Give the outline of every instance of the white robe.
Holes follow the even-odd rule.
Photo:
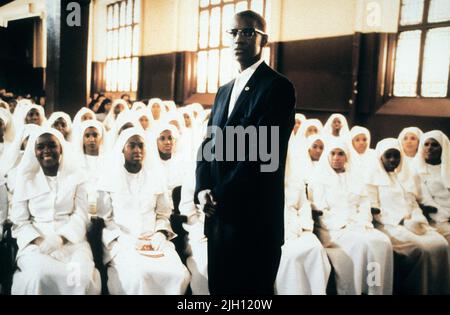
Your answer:
[[[89,211],[89,215],[96,215],[97,210],[96,209],[98,196],[97,187],[100,175],[99,172],[101,165],[101,160],[99,156],[95,156],[83,155],[84,159],[84,163],[83,168],[86,173],[87,177],[86,186],[88,195]]]
[[[371,220],[370,203],[367,195],[359,194],[351,190],[350,176],[345,172],[338,175],[338,181],[333,184],[332,180],[327,186],[322,183],[314,183],[312,188],[313,204],[314,209],[323,211],[323,216],[320,217],[320,226],[317,230],[318,236],[327,252],[335,270],[337,289],[338,294],[391,294],[393,286],[393,256],[390,239],[372,227]],[[380,281],[370,281],[376,271],[375,277]]]
[[[129,190],[122,193],[99,192],[98,213],[104,218],[106,226],[103,233],[103,241],[108,251],[105,259],[111,261],[108,270],[108,289],[111,294],[127,294],[136,295],[140,294],[173,295],[184,294],[189,283],[189,273],[176,252],[173,243],[166,240],[159,251],[162,257],[154,258],[143,255],[136,250],[136,243],[142,234],[151,234],[163,229],[172,233],[169,220],[171,212],[170,202],[165,194],[159,193],[150,194],[148,187],[143,187],[143,172],[136,174],[126,174]]]
[[[417,294],[448,294],[450,277],[449,252],[449,245],[444,237],[428,226],[426,219],[416,201],[416,196],[404,188],[398,179],[396,173],[389,173],[390,185],[368,185],[368,190],[372,206],[381,210],[381,214],[374,217],[380,224],[377,228],[390,237],[395,252],[401,257],[399,268],[404,276],[399,284],[400,293]],[[414,227],[417,222],[425,226],[426,232],[422,235],[416,234]],[[404,225],[400,224],[403,219]],[[405,217],[412,217],[404,220]]]
[[[326,252],[322,245],[316,236],[312,233],[314,224],[311,213],[311,208],[307,199],[306,201],[305,186],[298,181],[296,185],[292,184],[286,188],[285,221],[285,243],[282,248],[282,252],[280,264],[277,275],[275,285],[275,293],[281,295],[325,295],[331,268]]]
[[[51,191],[24,201],[14,202],[11,211],[11,219],[14,224],[13,235],[17,240],[19,250],[17,258],[18,269],[13,276],[12,294],[26,295],[49,294],[75,294],[79,295],[88,294],[100,294],[101,286],[100,275],[95,268],[90,247],[86,240],[87,212],[87,193],[84,184],[70,185],[66,180],[63,186],[59,177],[53,178],[46,177]],[[58,252],[58,259],[53,258],[53,253],[49,255],[41,254],[38,246],[31,243],[38,237],[44,237],[55,233],[69,240]]]

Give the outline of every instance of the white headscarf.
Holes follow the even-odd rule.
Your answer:
[[[61,118],[66,122],[68,131],[68,141],[70,141],[71,137],[72,125],[72,121],[70,117],[67,113],[59,111],[60,112],[55,112],[51,114],[44,127],[53,128],[53,124],[60,118]]]
[[[299,151],[306,142],[307,139],[306,134],[307,130],[311,127],[316,127],[317,130],[319,135],[322,134],[323,125],[322,124],[320,120],[316,119],[307,119],[307,120],[303,122],[294,138],[292,148],[292,154],[297,155]]]
[[[125,193],[129,192],[127,177],[127,171],[124,166],[125,164],[125,160],[123,151],[128,140],[134,136],[140,136],[144,141],[144,145],[146,153],[141,171],[139,173],[143,175],[143,181],[141,186],[142,190],[148,191],[148,194],[163,193],[166,191],[164,186],[165,180],[161,170],[155,169],[150,161],[149,149],[145,140],[145,135],[142,128],[130,128],[123,131],[118,138],[111,155],[109,156],[99,182],[99,190],[102,191],[114,193]]]
[[[342,150],[346,154],[347,161],[344,167],[345,168],[345,172],[349,177],[348,184],[349,191],[357,195],[365,195],[365,187],[360,175],[355,173],[351,166],[351,160],[350,151],[348,146],[344,139],[336,138],[326,140],[325,148],[320,159],[314,175],[315,177],[314,181],[326,186],[330,185],[334,186],[339,185],[339,180],[338,173],[331,167],[330,160],[330,155],[333,150],[338,149]]]
[[[350,137],[348,137],[348,139],[350,151],[351,160],[353,164],[362,163],[365,159],[365,161],[370,163],[369,159],[375,159],[375,152],[374,150],[370,148],[371,142],[371,134],[369,130],[367,128],[359,126],[355,126],[351,129],[350,133]],[[361,135],[361,134],[365,135],[367,139],[367,147],[366,151],[362,154],[358,153],[355,149],[353,145],[353,139],[359,135]]]
[[[43,107],[39,105],[34,104],[28,105],[28,103],[23,103],[23,104],[19,110],[16,109],[13,116],[14,118],[14,123],[17,128],[20,129],[26,124],[25,120],[27,115],[32,109],[36,109],[39,113],[41,120],[41,126],[45,125],[46,119],[45,112]]]
[[[101,138],[102,139],[99,146],[99,154],[100,156],[103,152],[104,142],[106,134],[106,132],[102,123],[96,120],[87,120],[83,122],[82,122],[79,128],[78,129],[78,134],[74,134],[73,136],[73,140],[74,150],[79,154],[84,155],[84,134],[87,129],[92,127],[97,129],[98,133],[98,134]]]
[[[161,99],[155,98],[154,98],[150,100],[148,104],[148,107],[150,111],[150,113],[155,105],[159,105],[161,110],[159,119],[155,119],[155,118],[152,113],[153,120],[156,122],[160,122],[163,121],[164,117],[167,112],[165,107]]]
[[[381,158],[385,152],[391,149],[394,149],[399,151],[401,155],[401,160],[399,165],[395,171],[397,178],[402,186],[406,191],[417,195],[417,188],[415,182],[412,178],[412,174],[410,170],[404,160],[404,156],[400,148],[401,146],[398,139],[392,138],[387,138],[382,140],[377,144],[376,149],[376,163],[374,163],[368,173],[367,172],[366,183],[375,186],[387,186],[391,185],[391,180],[388,173],[385,169],[383,164]]]
[[[51,128],[40,127],[37,131],[31,135],[23,157],[18,167],[17,174],[17,178],[13,200],[17,202],[28,200],[46,193],[50,192],[50,188],[44,173],[35,155],[35,145],[38,138],[44,134],[50,134],[56,137],[61,145],[62,151],[57,177],[64,187],[71,185],[76,185],[82,183],[85,179],[84,175],[80,170],[78,162],[74,157],[73,151],[65,140],[63,136],[58,130]]]
[[[313,135],[306,139],[306,143],[302,147],[299,152],[298,160],[293,163],[297,166],[298,171],[295,171],[296,176],[297,176],[304,181],[313,176],[314,172],[314,167],[313,162],[309,153],[309,150],[316,141],[319,140],[324,144],[324,150],[321,155],[325,154],[325,139],[321,135],[315,134],[317,135]]]
[[[82,122],[82,118],[85,114],[89,113],[93,117],[92,120],[97,120],[96,115],[92,110],[86,107],[82,107],[77,113],[74,118],[73,120],[72,129],[72,134],[77,134],[79,133],[79,129],[83,121]]]
[[[329,136],[334,137],[332,131],[333,131],[333,127],[332,126],[333,122],[337,117],[340,121],[342,126],[340,130],[339,137],[345,137],[347,136],[349,132],[349,128],[347,120],[342,114],[335,113],[330,116],[325,125],[323,129],[323,134],[328,137]]]
[[[6,127],[6,129],[4,135],[4,141],[7,142],[12,142],[14,138],[15,130],[13,120],[13,118],[9,110],[2,108],[0,108],[0,119],[2,119]]]
[[[104,124],[107,131],[111,130],[113,127],[114,123],[119,117],[120,116],[115,117],[114,111],[117,106],[122,104],[124,108],[123,112],[119,113],[119,115],[124,112],[128,112],[129,110],[128,104],[125,100],[121,99],[117,99],[113,101],[111,108],[106,117],[104,121]]]
[[[134,102],[132,107],[132,111],[140,111],[147,108],[147,106],[142,102]]]
[[[109,151],[113,149],[116,142],[119,136],[119,133],[122,127],[130,122],[135,128],[139,128],[143,130],[140,123],[135,114],[135,112],[129,111],[125,111],[120,114],[114,122],[110,131],[106,134],[105,145],[106,151]]]
[[[439,143],[442,148],[441,163],[441,178],[447,189],[450,189],[450,146],[448,137],[441,131],[437,130],[433,130],[422,135],[420,141],[418,152],[414,160],[414,165],[416,169],[419,174],[423,174],[427,173],[427,164],[423,155],[424,145],[427,140],[431,138],[435,140]]]
[[[403,140],[406,135],[406,134],[411,133],[415,135],[420,140],[423,133],[422,130],[417,127],[406,127],[408,128],[404,128],[400,133],[398,137],[398,140],[400,144],[400,149],[403,155],[406,157],[403,146]]]
[[[177,112],[177,108],[175,102],[173,101],[163,101],[163,105],[167,107],[168,107],[168,111],[167,112],[169,113],[173,112]]]

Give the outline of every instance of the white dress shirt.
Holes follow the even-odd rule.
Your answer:
[[[231,95],[228,113],[228,119],[233,111],[233,110],[240,95],[246,86],[248,82],[256,70],[264,61],[263,58],[248,68],[243,71],[244,72],[239,73],[235,80],[235,81]]]

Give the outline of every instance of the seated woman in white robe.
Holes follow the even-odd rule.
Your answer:
[[[403,161],[399,141],[393,138],[388,138],[379,142],[376,148],[377,162],[370,171],[366,180],[372,208],[379,209],[380,213],[374,216],[377,222],[377,228],[390,237],[396,257],[395,293],[410,294],[448,294],[450,281],[449,246],[444,237],[430,227],[417,202],[418,196],[419,179],[411,173],[408,167]]]
[[[126,111],[119,114],[117,118],[114,122],[111,129],[107,133],[105,139],[105,152],[108,153],[113,150],[115,144],[118,138],[123,131],[129,128],[137,127],[135,128],[141,128],[141,125],[135,113],[131,111]]]
[[[305,185],[301,181],[297,181],[288,186],[285,191],[285,242],[282,248],[282,252],[280,264],[277,275],[275,285],[275,293],[281,295],[325,295],[331,268],[326,252],[318,238],[313,234],[314,224],[312,217],[310,203],[306,197]]]
[[[347,120],[342,114],[341,114],[336,113],[331,115],[325,124],[323,130],[323,136],[333,138],[338,138],[347,137],[349,133],[349,128]]]
[[[192,108],[183,108],[179,110],[179,111],[182,118],[184,122],[182,125],[183,130],[182,131],[182,140],[186,149],[186,158],[194,161],[196,158],[197,152],[202,140],[202,136],[200,133],[202,132],[201,125],[198,120],[195,119]]]
[[[355,172],[350,168],[348,147],[343,140],[335,139],[326,143],[326,151],[322,155],[316,174],[316,178],[312,186],[313,209],[322,211],[317,228],[317,234],[328,254],[336,274],[337,294],[391,294],[393,285],[393,255],[391,243],[388,237],[373,227],[370,205],[370,201],[360,174]]]
[[[181,186],[186,172],[188,161],[184,156],[184,152],[180,152],[178,141],[180,135],[176,127],[169,124],[165,124],[160,126],[159,126],[155,133],[155,140],[157,152],[156,161],[155,165],[159,166],[162,169],[167,181],[167,188],[171,191],[176,187]]]
[[[421,185],[421,203],[428,207],[434,207],[433,211],[429,215],[430,221],[430,225],[436,228],[438,232],[444,236],[450,244],[450,149],[449,140],[445,134],[437,130],[426,133],[422,135],[418,153],[415,158],[413,166],[420,179]]]
[[[169,240],[175,236],[171,229],[169,220],[172,210],[166,188],[157,169],[150,167],[147,159],[147,150],[142,129],[130,128],[121,133],[115,147],[110,163],[99,183],[98,215],[104,218],[106,227],[103,232],[103,241],[107,251],[106,262],[110,262],[108,270],[108,289],[111,294],[184,294],[189,283],[189,272],[182,263],[173,245]]]
[[[96,207],[98,196],[97,189],[100,176],[100,171],[104,161],[103,146],[103,140],[105,133],[103,124],[95,120],[88,120],[83,122],[80,126],[78,135],[74,135],[75,140],[74,143],[76,152],[81,165],[80,166],[83,171],[84,171],[87,178],[86,184],[89,204],[89,215],[96,215]]]
[[[350,130],[349,145],[351,158],[350,160],[352,164],[351,167],[362,174],[375,163],[376,157],[375,150],[370,148],[371,138],[370,131],[366,128],[359,126],[355,126]]]
[[[0,159],[5,151],[9,145],[14,139],[15,133],[12,116],[8,110],[1,108],[0,109]]]
[[[31,105],[24,105],[21,111],[15,113],[14,116],[16,117],[14,121],[15,127],[21,130],[24,125],[29,124],[33,124],[41,126],[46,122],[45,112],[43,107],[38,105],[33,104]]]
[[[416,127],[409,127],[402,130],[398,137],[398,141],[399,141],[401,145],[400,147],[403,159],[403,161],[407,164],[410,169],[412,169],[412,164],[415,157],[418,151],[419,144],[421,137],[423,133],[422,130]]]
[[[207,238],[204,234],[205,213],[194,203],[195,181],[196,162],[192,162],[188,167],[188,170],[184,179],[181,192],[181,198],[179,206],[180,214],[188,217],[187,223],[183,223],[183,227],[188,233],[187,238],[186,261],[186,265],[191,274],[191,280],[190,285],[193,295],[209,295],[208,272]]]
[[[113,101],[111,108],[108,113],[103,123],[107,132],[109,132],[113,127],[120,114],[124,112],[128,112],[129,110],[128,104],[125,100],[121,99],[117,99]]]
[[[54,112],[49,118],[46,123],[45,126],[50,128],[54,128],[60,132],[64,137],[66,141],[70,141],[71,139],[72,123],[70,116],[66,113],[62,112]]]
[[[75,161],[71,160],[73,155],[62,135],[57,130],[50,128],[42,128],[30,138],[23,158],[19,166],[11,213],[11,220],[13,224],[13,235],[17,240],[18,247],[17,264],[18,269],[13,276],[12,294],[99,294],[101,285],[99,273],[95,268],[90,247],[86,240],[86,229],[88,221],[87,209],[88,205],[87,194],[84,182],[84,178],[80,172]]]
[[[155,130],[155,123],[153,119],[153,115],[149,109],[145,108],[136,112],[135,113],[136,118],[139,122],[145,133],[146,137],[146,141],[152,141],[154,137],[153,133]]]

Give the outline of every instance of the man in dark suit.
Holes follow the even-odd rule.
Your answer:
[[[201,147],[196,173],[196,186],[195,199],[202,207],[206,215],[205,233],[208,238],[208,267],[209,287],[211,294],[273,294],[275,277],[278,269],[284,237],[284,186],[285,164],[289,137],[294,126],[295,90],[289,80],[266,65],[262,60],[262,50],[267,44],[266,23],[263,17],[252,11],[245,11],[235,15],[232,29],[227,31],[233,39],[232,47],[234,55],[240,66],[240,73],[235,80],[221,87],[217,93],[209,123],[211,129]],[[272,159],[278,163],[271,171],[264,168],[267,164],[267,159],[259,155],[255,160],[252,153],[271,150]],[[257,132],[243,135],[244,146],[235,143],[240,134],[229,134],[228,130],[240,126]],[[211,148],[211,156],[207,158],[206,148]]]

